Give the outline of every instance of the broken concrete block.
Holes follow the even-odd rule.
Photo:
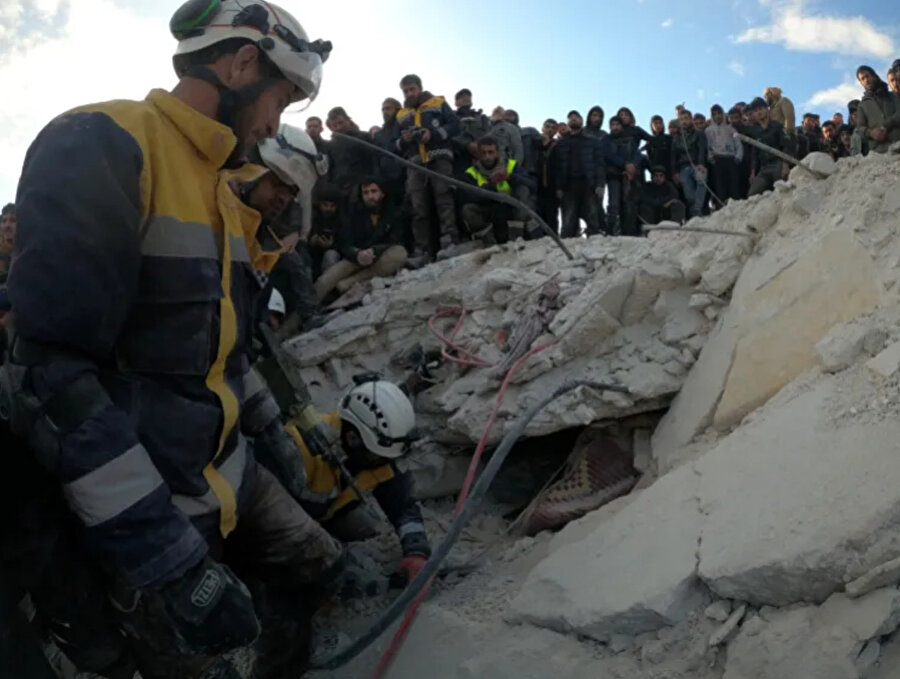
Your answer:
[[[830,233],[813,245],[809,251],[760,288],[751,291],[734,304],[740,307],[738,340],[732,367],[714,418],[714,426],[721,430],[729,428],[766,401],[792,379],[815,364],[815,345],[836,323],[848,321],[873,310],[880,300],[882,289],[874,262],[850,231],[838,230]]]
[[[633,636],[680,622],[702,601],[703,591],[695,577],[696,549],[701,522],[696,496],[698,478],[690,467],[683,467],[657,481],[616,513],[597,524],[591,533],[579,541],[561,545],[531,572],[511,605],[512,620],[609,641],[613,635]]]
[[[824,371],[832,373],[838,372],[852,366],[863,355],[867,347],[877,347],[879,343],[883,344],[886,334],[881,330],[860,322],[852,322],[836,325],[814,346],[820,365]]]
[[[742,604],[725,620],[723,625],[716,630],[710,637],[708,643],[710,647],[718,646],[730,640],[736,632],[740,623],[747,611],[747,604]]]
[[[704,615],[709,618],[718,622],[723,623],[729,618],[732,609],[730,600],[718,600],[713,603],[704,610]]]
[[[844,583],[898,556],[897,532],[900,528],[900,468],[896,464],[896,441],[900,439],[900,424],[895,417],[873,423],[851,420],[838,427],[823,423],[822,415],[836,396],[836,380],[822,380],[784,402],[778,401],[757,414],[753,421],[726,437],[692,465],[701,477],[700,494],[704,515],[698,574],[719,597],[744,600],[756,605],[784,606],[799,601],[820,602],[844,587]]]
[[[847,584],[845,590],[847,595],[855,598],[863,595],[880,588],[895,584],[900,581],[900,557],[882,564],[873,569],[861,577]]]
[[[874,667],[877,662],[881,652],[881,645],[878,641],[873,639],[868,642],[860,653],[856,660],[856,667],[861,676],[866,676],[870,669]]]
[[[900,367],[900,342],[891,345],[865,364],[869,369],[885,378],[890,377],[895,374]]]
[[[833,158],[828,154],[821,152],[811,152],[801,162],[801,164],[816,173],[827,176],[834,174],[837,170],[837,164]]]

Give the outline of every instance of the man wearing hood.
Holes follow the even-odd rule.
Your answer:
[[[858,68],[857,77],[865,92],[857,112],[857,122],[856,131],[862,139],[868,140],[869,152],[886,153],[891,145],[900,140],[900,95],[889,90],[886,83],[882,81],[871,67],[863,65]]]
[[[379,182],[373,179],[364,179],[360,186],[361,199],[347,210],[337,235],[337,248],[343,259],[325,271],[315,283],[316,295],[321,303],[335,288],[341,293],[347,292],[354,284],[368,281],[375,277],[391,277],[406,264],[408,253],[402,245],[406,228],[403,215],[387,200],[384,189]]]
[[[673,141],[672,136],[666,133],[665,120],[659,115],[654,115],[651,120],[651,132],[652,136],[646,143],[644,149],[647,155],[649,163],[651,167],[662,166],[666,171],[666,176],[671,177],[674,173],[674,169],[671,164],[672,162],[672,145]]]
[[[638,169],[641,165],[641,157],[637,148],[637,139],[626,130],[620,117],[616,115],[609,119],[610,131],[608,138],[613,153],[607,159],[607,186],[608,192],[607,233],[613,235],[639,235],[636,220],[636,205],[633,200],[638,188],[632,185],[636,180]]]
[[[370,143],[374,142],[372,136],[367,132],[362,132],[343,107],[335,107],[328,112],[326,124],[330,131],[344,136],[333,135],[329,143],[330,181],[341,190],[345,201],[355,200],[358,195],[358,186],[361,179],[374,173],[375,163],[374,153],[345,137],[352,137]]]
[[[452,176],[453,170],[452,139],[460,133],[460,120],[442,96],[435,96],[422,88],[422,81],[417,75],[409,74],[399,82],[405,98],[404,107],[397,115],[400,133],[396,149],[413,163],[420,164],[441,175]],[[427,176],[423,173],[409,170],[407,176],[407,191],[413,211],[412,231],[417,252],[413,254],[420,265],[429,262],[438,248],[447,249],[458,242],[458,236],[454,196],[449,183]],[[432,197],[436,208],[440,232],[439,242],[434,236],[430,218]]]
[[[791,100],[784,96],[781,89],[777,87],[769,87],[764,90],[764,96],[769,108],[769,119],[784,126],[786,132],[790,135],[795,135],[796,118],[794,106]]]
[[[603,128],[605,117],[604,109],[600,106],[596,105],[589,110],[586,123],[584,127],[584,134],[591,137],[601,140],[607,136],[607,132]]]
[[[533,191],[536,187],[536,182],[514,159],[504,160],[501,154],[498,141],[489,135],[478,142],[479,160],[467,169],[464,179],[472,185],[484,190],[509,196],[523,187],[526,191]],[[509,241],[508,220],[515,218],[516,208],[467,191],[463,196],[465,203],[462,210],[464,219],[473,237],[501,244]]]
[[[601,233],[600,206],[606,181],[606,168],[603,149],[599,141],[584,134],[583,119],[578,111],[569,111],[567,128],[570,132],[561,138],[553,153],[553,179],[555,183],[557,199],[561,201],[563,217],[562,237],[571,238],[580,236],[579,220],[585,220],[588,236]]]

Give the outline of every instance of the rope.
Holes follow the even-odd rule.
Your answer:
[[[558,234],[533,210],[529,206],[510,196],[501,193],[488,191],[459,180],[453,177],[438,173],[425,167],[402,158],[391,152],[376,145],[358,138],[338,133],[332,133],[332,135],[349,141],[382,155],[386,156],[408,168],[491,200],[525,210],[531,219],[535,220],[552,239],[569,260],[574,260],[574,256],[565,245]]]

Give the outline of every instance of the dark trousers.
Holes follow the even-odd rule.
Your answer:
[[[562,201],[562,230],[561,237],[566,238],[580,237],[580,219],[585,221],[587,235],[594,235],[601,232],[600,203],[592,187],[585,182],[576,182],[564,189]]]
[[[456,204],[452,188],[449,183],[410,169],[407,175],[406,191],[409,197],[413,216],[412,229],[416,248],[426,253],[433,253],[437,251],[441,239],[448,239],[454,242],[458,240],[458,234],[456,220]],[[453,168],[452,161],[447,158],[438,158],[428,163],[427,168],[440,174],[451,177]],[[439,236],[433,231],[432,212],[436,212],[439,229]]]
[[[749,187],[748,196],[753,196],[771,190],[774,186],[775,182],[781,178],[781,166],[774,167],[762,168],[751,182]]]
[[[554,190],[550,188],[544,188],[539,191],[537,195],[537,212],[553,231],[559,234],[559,217],[560,203],[555,194]]]
[[[682,224],[685,219],[686,209],[684,203],[678,200],[674,200],[664,205],[641,204],[639,207],[639,212],[642,222],[648,225],[654,225],[664,220],[670,220]]]
[[[715,160],[712,164],[712,172],[711,174],[716,195],[723,201],[730,199],[737,199],[741,198],[741,193],[739,183],[739,166],[735,158],[731,156],[715,156]]]

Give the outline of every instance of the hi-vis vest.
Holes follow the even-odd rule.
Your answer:
[[[476,180],[478,187],[482,187],[486,184],[490,183],[490,180],[477,170],[475,166],[470,166],[466,172],[470,176]],[[498,192],[509,195],[511,192],[511,186],[507,180],[496,185]],[[516,160],[509,160],[507,164],[507,175],[511,176],[516,165]]]
[[[297,445],[304,460],[307,478],[307,489],[302,498],[304,507],[311,516],[320,521],[328,521],[341,509],[359,500],[353,488],[345,487],[340,471],[320,456],[315,456],[308,450],[299,431],[295,425],[287,425],[286,429]],[[372,491],[380,484],[394,478],[394,472],[390,463],[377,468],[363,471],[355,476],[354,480],[358,488],[364,493]],[[322,416],[323,421],[340,433],[341,421],[338,411]]]

